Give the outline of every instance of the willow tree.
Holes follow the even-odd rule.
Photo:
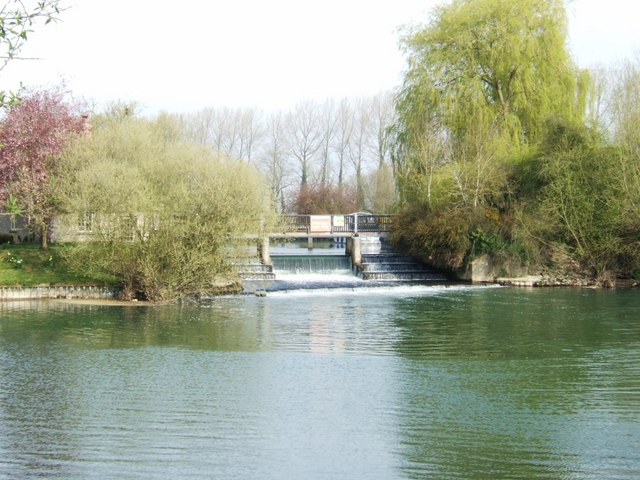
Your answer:
[[[439,179],[456,192],[457,203],[479,205],[484,189],[496,188],[501,172],[496,166],[502,161],[522,154],[541,140],[548,118],[560,118],[573,121],[583,118],[588,76],[576,68],[567,50],[567,17],[563,0],[454,0],[449,4],[436,8],[429,24],[410,30],[401,41],[408,60],[408,66],[397,99],[396,148],[394,158],[401,193],[405,200],[415,200],[416,195],[432,195],[434,179]],[[423,179],[429,186],[420,189],[414,178]]]

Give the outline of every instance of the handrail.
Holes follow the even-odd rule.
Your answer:
[[[310,234],[312,231],[330,234],[344,233],[344,234],[371,233],[387,233],[391,231],[395,215],[387,214],[374,214],[356,213],[358,214],[318,215],[283,215],[281,225],[283,233],[305,233]]]

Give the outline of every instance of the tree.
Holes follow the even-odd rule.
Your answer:
[[[185,124],[184,137],[203,146],[208,146],[214,150],[217,155],[227,155],[233,158],[246,160],[250,164],[253,160],[256,152],[265,134],[261,112],[254,109],[206,108],[198,112],[181,117],[180,121]]]
[[[316,185],[306,185],[300,189],[290,209],[300,214],[336,214],[357,211],[358,208],[355,191],[345,186],[339,187],[320,183]]]
[[[350,102],[346,99],[342,99],[339,106],[337,132],[335,142],[335,150],[337,157],[337,183],[339,187],[343,185],[345,178],[346,163],[348,155],[349,146],[353,132],[354,125],[353,110]]]
[[[372,158],[377,158],[377,166],[367,177],[365,192],[365,203],[368,209],[374,212],[389,213],[393,210],[397,201],[396,186],[389,156],[391,148],[390,143],[390,138],[394,115],[393,96],[389,93],[381,93],[371,98],[371,120],[369,124],[369,136],[370,148]]]
[[[640,158],[640,61],[636,62],[627,62],[614,72],[614,78],[611,82],[612,84],[611,99],[609,109],[612,125],[613,135],[616,142],[637,158]]]
[[[0,73],[10,61],[17,58],[29,35],[38,22],[49,23],[55,20],[60,12],[60,0],[38,0],[37,2],[25,0],[9,0],[0,9]],[[15,92],[8,92],[0,91],[0,106],[15,105],[19,102],[19,98]]]
[[[615,71],[615,76],[612,81],[611,100],[608,112],[611,123],[612,132],[616,147],[619,151],[615,170],[618,182],[622,187],[622,191],[617,194],[624,203],[623,220],[623,233],[624,243],[636,263],[635,268],[640,270],[640,64],[637,59],[635,62],[626,62],[619,70]]]
[[[367,210],[376,213],[392,213],[395,209],[397,202],[397,195],[392,168],[386,165],[383,165],[372,172],[367,176],[365,184],[366,186],[365,205]]]
[[[280,210],[284,212],[286,204],[286,191],[292,182],[291,170],[286,153],[285,136],[286,135],[283,115],[280,113],[275,113],[269,118],[266,129],[266,138],[260,158],[260,167],[268,179],[274,199]]]
[[[371,129],[371,114],[370,103],[365,99],[360,99],[355,105],[353,129],[349,145],[349,159],[354,171],[356,187],[356,203],[359,210],[365,209],[365,181],[364,176],[367,160],[369,160],[369,140]]]
[[[548,242],[561,242],[570,247],[575,256],[596,281],[603,283],[610,281],[611,273],[625,267],[625,252],[631,242],[636,253],[633,261],[638,261],[638,236],[634,239],[624,237],[627,200],[619,173],[621,162],[618,150],[603,144],[598,133],[583,126],[559,122],[551,128],[544,146],[542,155],[534,164],[539,179],[534,212],[545,220],[538,235]]]
[[[121,280],[126,297],[137,295],[154,300],[169,300],[177,297],[207,295],[229,286],[228,280],[234,276],[230,261],[237,254],[235,249],[250,235],[257,236],[273,222],[270,192],[266,183],[254,168],[243,161],[218,157],[209,149],[182,140],[168,124],[170,117],[161,117],[153,121],[132,117],[119,119],[107,118],[97,123],[91,138],[80,138],[64,152],[64,205],[68,214],[66,229],[73,228],[81,218],[91,218],[93,243],[79,247],[73,260],[78,269],[108,272]]]
[[[10,199],[19,206],[21,212],[28,217],[42,243],[43,248],[47,249],[48,230],[51,219],[56,212],[58,198],[56,170],[60,154],[68,141],[74,136],[84,131],[86,121],[73,106],[66,102],[64,92],[59,90],[36,92],[24,98],[22,102],[12,108],[0,124],[0,201],[4,204]]]
[[[288,117],[288,124],[289,137],[288,142],[290,153],[296,160],[299,166],[300,184],[302,187],[308,184],[310,180],[312,161],[322,144],[322,135],[318,113],[317,105],[311,102],[304,102],[297,105],[294,111]]]
[[[542,140],[547,120],[554,117],[578,122],[584,119],[588,75],[575,67],[566,48],[567,28],[566,14],[563,0],[455,0],[449,4],[437,8],[431,22],[426,27],[413,29],[403,39],[402,44],[408,56],[408,69],[397,98],[396,149],[396,172],[405,176],[418,172],[424,173],[424,137],[435,121],[443,126],[441,136],[451,143],[451,156],[443,163],[462,162],[472,164],[451,169],[455,186],[461,186],[455,177],[460,171],[490,172],[468,183],[474,189],[493,188],[491,170],[484,168],[487,162],[497,162],[524,152]],[[402,178],[399,185],[404,186],[408,179]],[[475,196],[473,192],[462,195]]]
[[[390,133],[394,118],[394,106],[392,94],[386,91],[375,96],[371,100],[371,121],[370,125],[371,131],[372,148],[377,158],[377,166],[380,169],[389,164],[390,142]]]

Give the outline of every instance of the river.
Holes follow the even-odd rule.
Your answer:
[[[266,297],[240,296],[217,298],[205,303],[149,307],[75,305],[52,301],[0,303],[0,479],[8,479],[360,479],[640,479],[640,293],[636,290],[513,289],[496,287],[399,285],[394,287],[324,289],[269,292]]]

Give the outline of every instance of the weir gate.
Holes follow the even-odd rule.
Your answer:
[[[387,237],[390,233],[395,216],[386,214],[353,213],[353,214],[319,215],[284,215],[277,231],[266,234],[262,240],[260,251],[262,263],[269,266],[271,262],[269,250],[270,239],[279,239],[284,238],[294,239],[307,238],[308,248],[313,250],[313,239],[333,238],[346,243],[346,252],[351,258],[353,265],[359,265],[362,260],[362,245],[371,241],[379,243],[381,238]]]
[[[389,236],[393,226],[394,215],[382,215],[362,213],[344,215],[284,215],[275,232],[265,233],[259,243],[260,264],[246,265],[239,271],[241,278],[248,280],[276,280],[276,273],[285,275],[310,273],[341,274],[349,274],[363,280],[392,281],[443,281],[447,279],[441,272],[437,272],[415,259],[394,253],[383,246],[385,238]],[[306,239],[308,254],[281,254],[274,245],[275,254],[271,254],[271,240],[275,242],[280,239]],[[337,250],[343,249],[343,254],[315,254],[314,240],[330,239]]]

